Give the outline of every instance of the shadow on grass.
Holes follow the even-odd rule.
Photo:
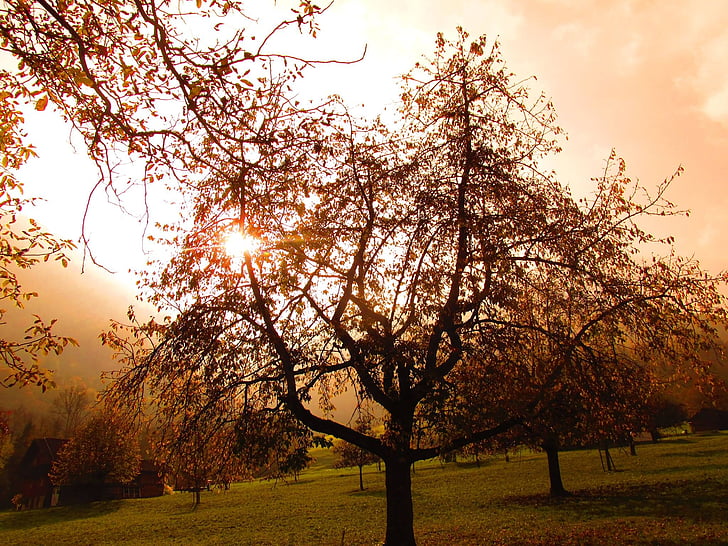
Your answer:
[[[684,452],[668,453],[662,453],[656,455],[659,457],[685,457],[698,458],[714,456],[723,456],[728,454],[728,449],[720,448],[716,448],[714,449],[697,450],[692,450]]]
[[[700,522],[724,522],[728,511],[728,485],[720,480],[704,479],[633,485],[617,485],[577,491],[568,497],[553,499],[545,495],[517,496],[508,497],[504,500],[508,505],[537,506],[556,511],[567,511],[571,514],[586,518],[602,517],[673,517]]]
[[[660,469],[646,470],[642,472],[646,475],[673,475],[677,472],[683,473],[700,471],[698,472],[725,472],[727,465],[715,463],[717,464],[696,464],[692,466],[680,466],[679,469],[669,467]]]
[[[386,498],[386,492],[384,489],[376,488],[365,488],[364,492],[358,489],[350,491],[347,493],[349,496],[360,497],[369,497]]]
[[[0,529],[13,530],[27,529],[75,520],[81,520],[103,516],[115,512],[120,509],[122,501],[103,501],[92,503],[22,511],[16,512],[5,512],[0,518]]]

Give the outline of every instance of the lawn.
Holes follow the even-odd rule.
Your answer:
[[[728,544],[728,433],[670,438],[655,444],[639,444],[636,458],[621,449],[612,451],[618,472],[604,473],[596,450],[564,452],[561,457],[565,486],[575,495],[559,502],[549,499],[545,456],[529,452],[515,453],[507,463],[502,456],[485,460],[481,465],[429,461],[416,464],[413,480],[416,534],[419,545],[497,544]],[[365,491],[359,492],[357,469],[334,470],[330,453],[319,450],[317,463],[294,483],[264,481],[235,484],[230,491],[204,493],[201,505],[193,510],[191,495],[181,493],[160,498],[106,502],[83,506],[0,513],[0,544],[240,544],[303,545],[378,544],[383,537],[385,510],[383,475],[374,465],[365,468]]]

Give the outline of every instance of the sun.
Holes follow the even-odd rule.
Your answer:
[[[225,251],[230,257],[241,258],[246,254],[253,253],[260,247],[260,240],[248,234],[245,234],[236,230],[225,235],[223,246]]]

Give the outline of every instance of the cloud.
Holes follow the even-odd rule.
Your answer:
[[[708,96],[703,104],[702,111],[709,119],[728,125],[728,80],[722,89]]]

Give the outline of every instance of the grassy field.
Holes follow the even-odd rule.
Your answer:
[[[545,456],[528,452],[513,455],[508,463],[502,457],[487,459],[482,465],[430,462],[417,463],[413,480],[416,533],[419,545],[458,544],[728,544],[728,433],[666,439],[656,445],[638,445],[638,457],[619,449],[612,451],[618,472],[604,473],[597,451],[564,452],[561,457],[565,486],[575,495],[562,501],[549,500]],[[201,505],[193,510],[191,495],[182,493],[159,498],[108,502],[76,507],[0,513],[0,544],[243,544],[300,545],[378,544],[383,536],[385,509],[383,476],[374,465],[365,469],[365,491],[359,492],[357,469],[333,470],[330,452],[318,451],[316,464],[302,475],[298,483],[251,482],[234,485],[230,491],[204,493]]]

